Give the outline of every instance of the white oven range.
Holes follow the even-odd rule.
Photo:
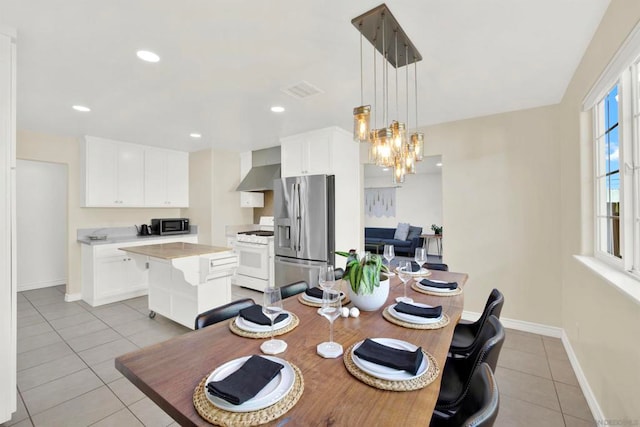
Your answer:
[[[273,268],[274,250],[274,235],[273,230],[251,230],[249,231],[239,232],[236,237],[236,241],[234,245],[234,250],[238,257],[238,265],[234,279],[235,284],[241,286],[257,290],[262,292],[268,286],[274,287],[274,272]]]

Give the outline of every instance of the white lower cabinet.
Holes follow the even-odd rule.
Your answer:
[[[197,236],[190,235],[179,238],[157,239],[140,242],[133,242],[96,245],[82,245],[82,299],[92,306],[98,306],[147,294],[149,281],[148,264],[148,257],[131,255],[117,248],[154,244],[177,242],[197,243]]]

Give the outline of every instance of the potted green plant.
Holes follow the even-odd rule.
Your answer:
[[[384,305],[387,299],[389,292],[389,282],[387,274],[388,269],[382,262],[382,256],[375,254],[371,254],[367,252],[360,256],[353,249],[348,252],[335,251],[337,255],[347,257],[347,260],[343,279],[349,281],[349,295],[351,300],[355,306],[364,311],[373,311],[378,309]]]
[[[431,228],[434,232],[434,234],[438,235],[442,234],[443,227],[441,226],[437,226],[436,224],[432,224],[431,227]]]

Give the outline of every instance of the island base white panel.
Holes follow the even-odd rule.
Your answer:
[[[194,329],[195,319],[198,314],[218,306],[231,302],[231,280],[233,269],[217,272],[208,276],[195,286],[186,280],[183,271],[174,267],[171,260],[165,260],[153,258],[149,258],[149,310],[170,319],[190,329]],[[195,257],[196,262],[200,261]]]

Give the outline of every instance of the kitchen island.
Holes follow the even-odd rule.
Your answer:
[[[157,313],[194,330],[195,317],[200,313],[231,301],[231,278],[238,263],[236,254],[229,248],[181,242],[119,248],[139,261],[148,263],[148,290],[150,317],[154,317]]]

